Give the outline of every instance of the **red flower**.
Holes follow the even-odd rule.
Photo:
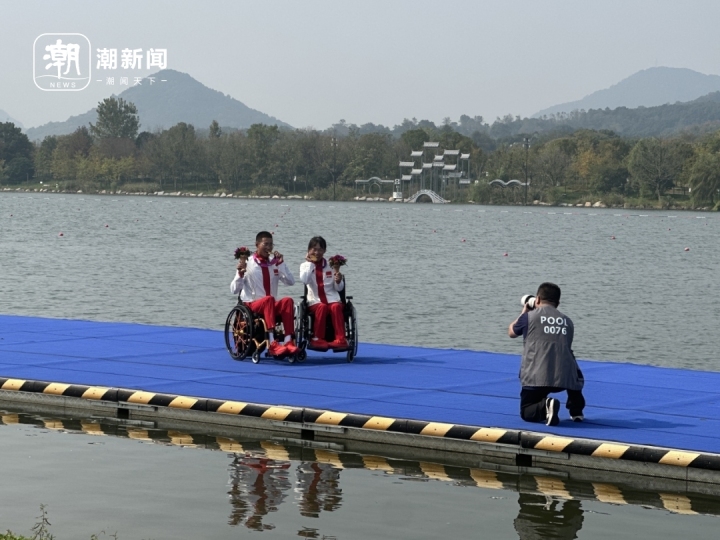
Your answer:
[[[234,258],[237,259],[244,257],[246,258],[250,256],[252,253],[247,247],[243,246],[237,248],[234,253]]]
[[[344,256],[337,254],[328,259],[328,261],[331,267],[338,266],[343,266],[347,264],[347,260]]]

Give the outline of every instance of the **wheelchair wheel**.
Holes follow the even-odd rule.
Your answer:
[[[308,311],[304,300],[296,306],[295,315],[295,327],[296,343],[299,349],[305,350],[309,339]]]
[[[260,361],[261,351],[258,349],[252,354],[251,359],[254,364],[258,364]]]
[[[345,326],[346,326],[346,338],[350,346],[347,352],[347,362],[352,362],[357,355],[358,345],[358,335],[356,313],[354,306],[350,303],[347,304],[349,308]]]
[[[227,350],[233,359],[238,360],[243,360],[250,353],[254,346],[253,337],[253,319],[250,311],[245,305],[238,305],[231,310],[226,320],[225,329],[225,342]]]

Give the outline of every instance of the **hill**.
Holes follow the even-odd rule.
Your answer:
[[[707,75],[685,68],[656,67],[646,69],[636,73],[609,88],[597,91],[579,100],[553,106],[536,113],[533,117],[551,116],[560,113],[569,113],[575,110],[583,110],[625,107],[629,108],[648,107],[691,101],[712,92],[720,91],[720,75]]]
[[[249,107],[240,101],[204,85],[187,74],[172,70],[164,70],[152,75],[156,81],[151,85],[148,80],[143,80],[142,85],[132,86],[118,95],[137,106],[142,131],[151,131],[170,127],[180,122],[185,122],[193,125],[197,128],[207,128],[213,120],[217,120],[221,127],[240,129],[245,129],[256,123],[260,123],[290,128],[291,126],[273,117]],[[87,112],[70,118],[63,122],[53,122],[34,128],[27,129],[26,133],[31,140],[42,140],[45,136],[71,133],[80,126],[96,122],[96,110],[92,109]]]
[[[619,107],[613,110],[605,109],[596,109],[585,111],[575,111],[569,114],[559,114],[549,118],[526,118],[522,119],[509,117],[505,120],[499,120],[489,126],[488,133],[494,139],[514,138],[522,134],[545,133],[552,132],[565,133],[580,129],[609,130],[626,137],[667,137],[686,131],[701,133],[713,131],[720,129],[720,92],[714,92],[687,103],[668,104],[654,107],[640,107],[633,109]]]
[[[0,123],[11,122],[17,127],[23,129],[23,127],[22,123],[17,120],[14,119],[7,113],[4,110],[0,109]]]

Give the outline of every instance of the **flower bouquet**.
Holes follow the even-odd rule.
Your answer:
[[[243,246],[237,248],[234,253],[234,258],[240,260],[244,262],[246,262],[249,257],[252,253],[247,247]]]
[[[347,264],[347,260],[343,255],[336,254],[328,259],[328,262],[335,272],[338,272],[340,267]]]

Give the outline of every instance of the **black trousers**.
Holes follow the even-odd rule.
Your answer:
[[[520,410],[522,419],[529,422],[540,422],[544,423],[546,420],[546,398],[552,393],[567,391],[568,398],[566,403],[566,407],[569,411],[571,416],[577,416],[582,415],[586,403],[581,390],[567,390],[563,388],[551,387],[523,387],[521,391],[520,402]]]

